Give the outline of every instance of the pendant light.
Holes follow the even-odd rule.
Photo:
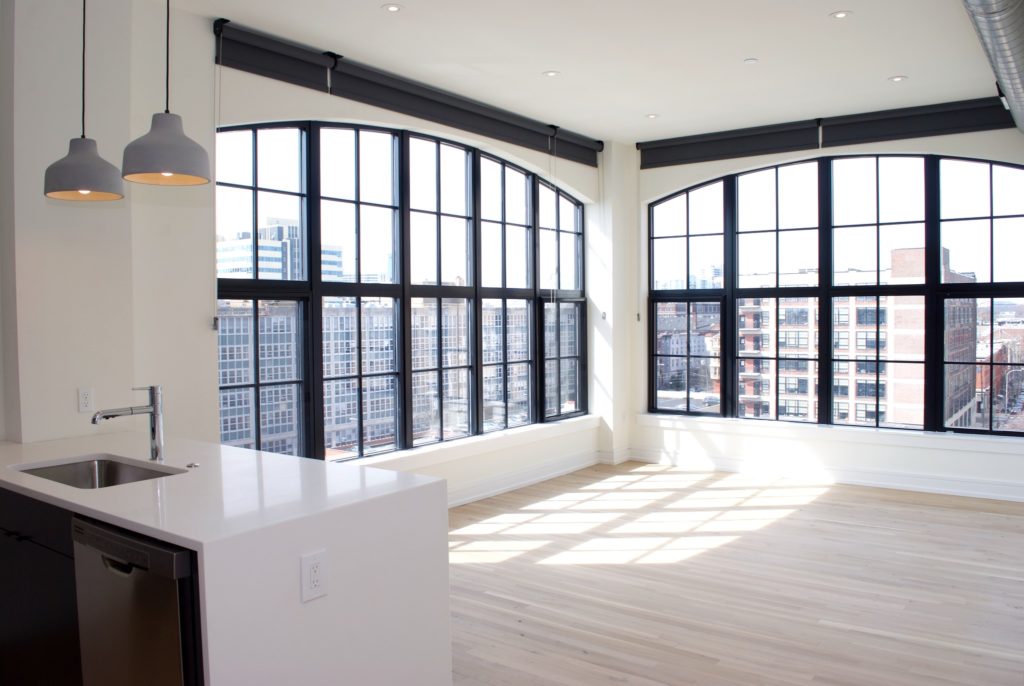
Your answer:
[[[85,67],[86,45],[86,0],[82,4],[82,137],[70,139],[68,154],[48,167],[44,176],[44,192],[47,197],[60,200],[81,201],[109,201],[123,198],[123,185],[118,168],[101,158],[98,153],[96,141],[85,136]]]
[[[131,182],[154,185],[175,186],[202,185],[210,182],[210,166],[208,154],[203,147],[185,135],[180,115],[170,113],[169,104],[170,0],[166,0],[165,53],[165,112],[153,114],[150,132],[128,144],[124,151],[122,169],[123,178]]]

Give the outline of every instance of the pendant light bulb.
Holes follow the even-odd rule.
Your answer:
[[[210,165],[208,153],[200,144],[185,135],[181,117],[169,111],[169,90],[170,0],[166,0],[165,51],[165,111],[153,115],[149,132],[128,144],[124,151],[121,173],[124,179],[132,182],[152,185],[177,186],[202,185],[210,182]]]
[[[124,197],[123,185],[118,168],[99,156],[96,141],[85,136],[85,85],[86,1],[82,2],[82,137],[70,139],[68,154],[47,167],[44,176],[44,193],[47,197],[60,200],[92,202],[118,200]]]

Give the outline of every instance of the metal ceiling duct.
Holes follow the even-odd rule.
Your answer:
[[[986,52],[1010,111],[1019,130],[1024,131],[1024,0],[962,0]]]

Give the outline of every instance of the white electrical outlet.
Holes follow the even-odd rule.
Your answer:
[[[302,555],[300,559],[301,575],[301,596],[302,602],[307,602],[327,594],[327,551],[322,549]]]
[[[78,388],[78,413],[89,413],[94,412],[94,390],[91,388]]]

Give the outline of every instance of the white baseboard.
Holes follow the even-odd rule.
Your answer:
[[[980,498],[1024,502],[1024,483],[998,481],[966,477],[916,474],[886,470],[871,470],[827,466],[823,469],[836,483]],[[690,458],[674,460],[659,450],[639,449],[632,451],[631,459],[639,462],[684,464],[692,462],[695,468],[729,472],[739,472],[743,470],[743,461],[735,458],[711,458],[704,456],[694,459]]]
[[[498,474],[493,474],[461,485],[455,488],[449,487],[448,496],[449,508],[454,507],[497,495],[561,476],[598,464],[600,455],[592,450],[545,461],[543,465],[524,470],[511,470]]]

